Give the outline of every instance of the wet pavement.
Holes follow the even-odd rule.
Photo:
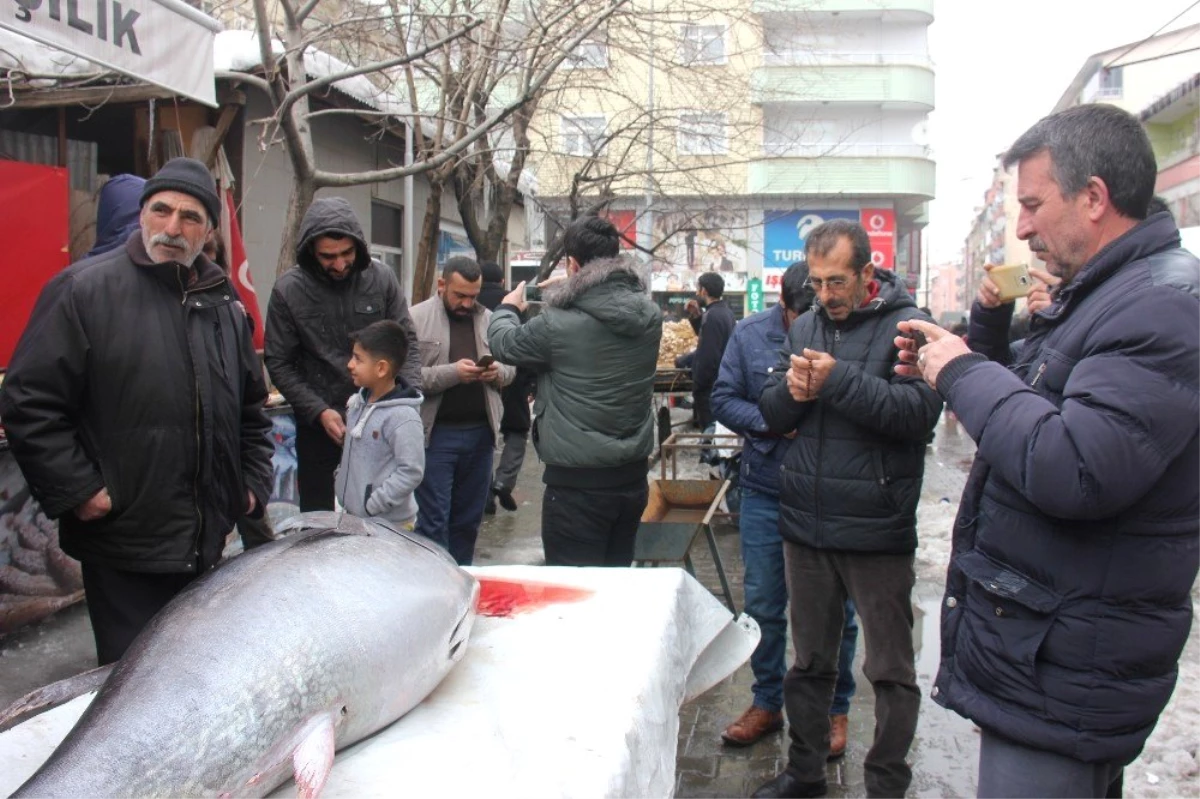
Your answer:
[[[787,732],[778,733],[746,749],[723,746],[719,732],[749,706],[752,675],[748,665],[681,710],[677,758],[677,797],[745,797],[786,765]],[[915,778],[909,796],[974,796],[978,735],[970,723],[934,704],[928,697],[937,666],[939,605],[942,593],[939,569],[919,567],[914,602],[918,680],[924,696],[917,735],[910,758]],[[94,666],[94,649],[85,606],[79,605],[0,641],[0,707],[40,685],[84,671]],[[476,553],[477,565],[543,563],[540,535],[541,466],[531,446],[514,495],[519,510],[485,517]],[[865,797],[862,763],[873,736],[874,704],[869,682],[862,675],[863,643],[860,639],[856,667],[858,691],[851,705],[848,754],[827,769],[831,797]],[[922,507],[957,502],[974,445],[953,424],[943,421],[928,454]],[[736,529],[728,524],[716,526],[716,539],[739,609],[742,603],[741,563]],[[719,596],[720,588],[713,562],[701,537],[692,551],[697,578]],[[695,455],[680,456],[680,477],[705,477],[708,468],[695,463]]]

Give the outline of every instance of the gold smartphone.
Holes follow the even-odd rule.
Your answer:
[[[1003,302],[1010,302],[1020,298],[1026,297],[1033,285],[1033,280],[1030,275],[1028,264],[1011,264],[995,266],[987,272],[988,276],[999,289],[999,299]]]

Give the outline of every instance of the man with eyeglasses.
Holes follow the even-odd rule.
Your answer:
[[[783,683],[790,740],[787,768],[753,794],[757,797],[816,797],[826,795],[826,762],[830,748],[829,706],[834,695],[846,597],[855,601],[867,649],[864,670],[875,691],[876,729],[864,765],[868,796],[904,796],[912,777],[906,758],[915,733],[920,701],[915,672],[911,596],[916,535],[916,510],[923,477],[925,447],[943,406],[937,394],[919,379],[894,373],[899,358],[894,332],[899,321],[925,318],[893,272],[874,270],[867,233],[860,224],[835,219],[814,229],[806,239],[806,256],[818,307],[792,325],[787,340],[788,362],[777,367],[759,402],[769,433],[796,436],[780,468],[779,530],[782,536],[795,660]]]

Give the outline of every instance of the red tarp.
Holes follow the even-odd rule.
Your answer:
[[[3,288],[0,292],[0,368],[6,368],[40,291],[51,277],[70,264],[68,169],[0,160],[0,238],[5,245]]]

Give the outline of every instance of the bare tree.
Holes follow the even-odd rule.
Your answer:
[[[263,0],[254,0],[256,31],[273,109],[268,135],[280,137],[292,164],[293,179],[279,269],[290,267],[299,221],[319,188],[368,184],[424,173],[432,191],[419,242],[414,300],[419,300],[429,292],[436,256],[441,195],[459,163],[472,155],[472,147],[510,118],[521,115],[537,98],[573,49],[629,0],[610,0],[579,5],[566,1],[541,5],[526,21],[523,38],[508,35],[513,17],[506,0],[413,0],[408,5],[372,3],[320,3],[316,0],[275,0],[278,15]],[[323,169],[313,145],[310,120],[314,113],[340,113],[339,108],[313,112],[308,100],[343,80],[365,75],[395,107],[380,124],[404,122],[414,145],[414,162],[359,172],[339,172]],[[329,70],[314,78],[306,62],[319,50],[333,51],[349,68]],[[514,63],[532,65],[517,73],[505,67]],[[283,45],[280,56],[274,38]]]

